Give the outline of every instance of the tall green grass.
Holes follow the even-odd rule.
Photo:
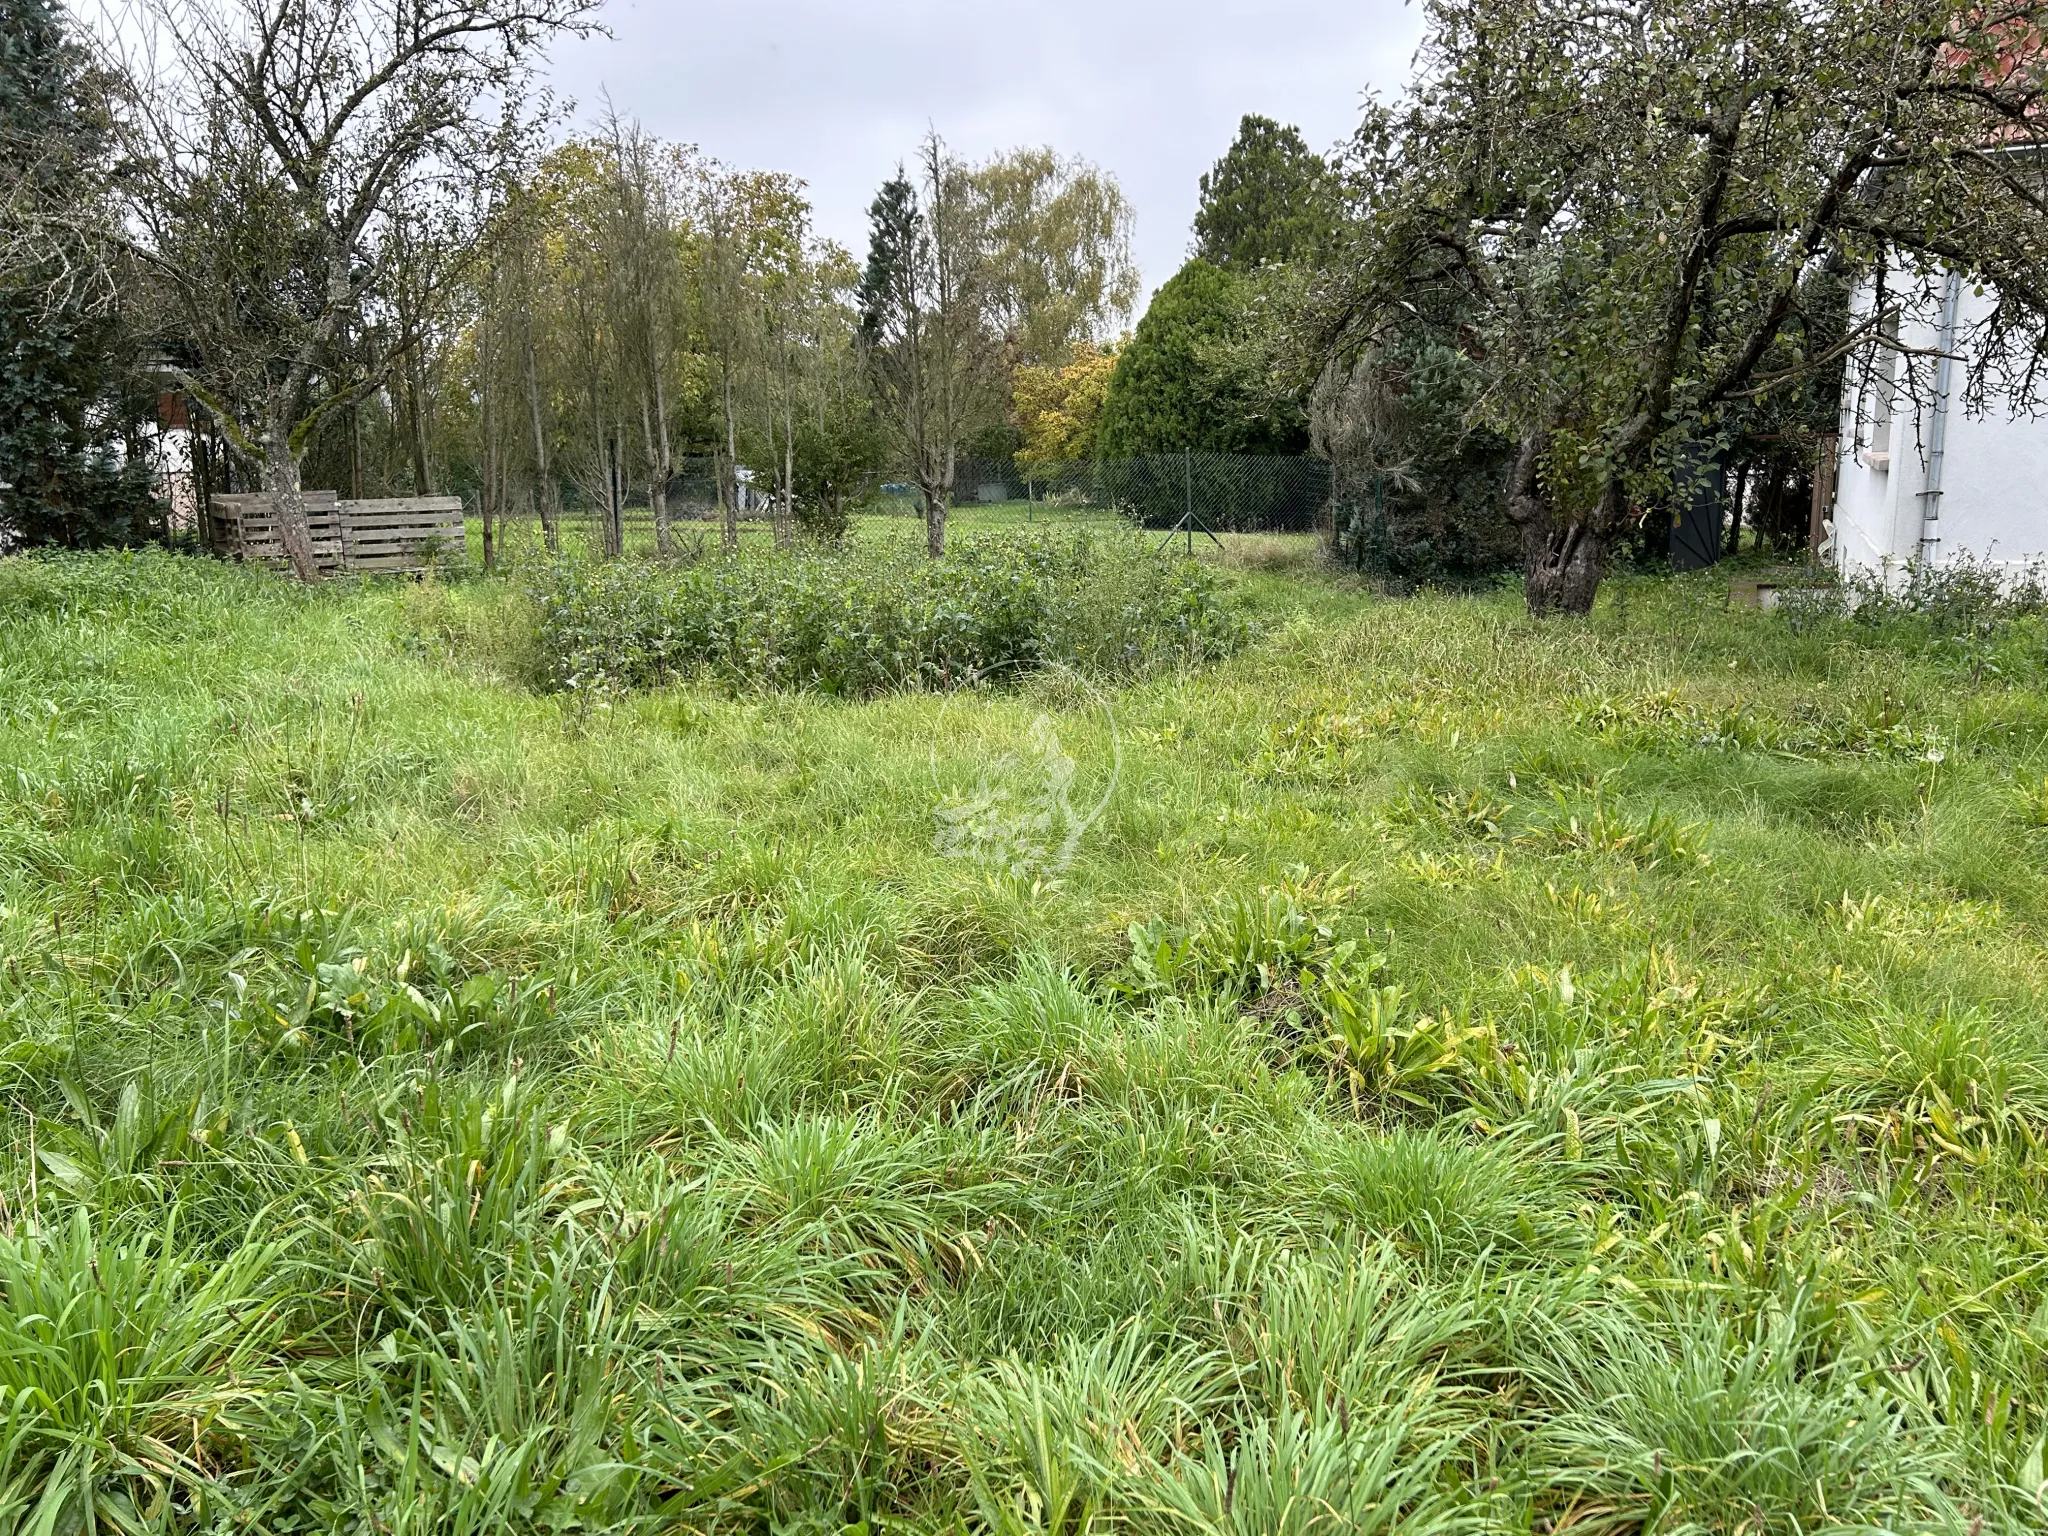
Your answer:
[[[1591,620],[1531,624],[1509,596],[1382,601],[1301,575],[1212,574],[1214,601],[1248,609],[1253,636],[1102,672],[1116,730],[1056,672],[948,700],[921,671],[833,696],[819,677],[681,663],[617,675],[600,710],[542,686],[543,623],[517,583],[291,585],[214,563],[148,554],[0,561],[0,1074],[10,1135],[0,1167],[0,1529],[129,1532],[1602,1532],[2021,1531],[2039,1529],[2048,1403],[2047,652],[2039,619],[1987,609],[1961,646],[1923,614],[1731,613],[1706,579],[1622,581]],[[1082,765],[1123,757],[1119,790],[1069,869],[1021,879],[938,851],[936,791],[1044,715]],[[658,610],[716,576],[566,576],[614,636]],[[1081,578],[996,550],[1001,591],[1023,570],[1055,614]],[[825,579],[765,556],[747,582]]]

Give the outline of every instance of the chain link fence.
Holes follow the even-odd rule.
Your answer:
[[[1050,518],[1065,512],[1107,515],[1148,530],[1182,528],[1219,533],[1327,534],[1332,486],[1331,465],[1315,458],[1186,452],[1178,454],[1037,464],[1000,460],[962,459],[956,471],[953,510],[970,523],[978,508],[1021,507]],[[884,486],[901,494],[910,487]],[[911,510],[921,513],[921,500]]]

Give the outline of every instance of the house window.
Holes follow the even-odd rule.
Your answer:
[[[1870,434],[1864,462],[1873,469],[1888,470],[1892,454],[1899,354],[1896,347],[1898,328],[1898,315],[1894,312],[1883,321],[1872,364],[1868,393],[1870,408]]]

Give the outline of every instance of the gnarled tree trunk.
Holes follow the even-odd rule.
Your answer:
[[[1609,537],[1590,520],[1563,522],[1547,517],[1540,522],[1525,523],[1521,529],[1525,574],[1525,596],[1530,612],[1539,616],[1554,613],[1584,614],[1591,611],[1609,552]]]
[[[1611,539],[1627,503],[1620,482],[1611,480],[1592,514],[1575,518],[1560,518],[1540,485],[1540,465],[1548,446],[1547,433],[1533,432],[1524,437],[1511,470],[1506,513],[1520,530],[1527,606],[1536,617],[1557,613],[1587,614],[1591,609],[1607,563]]]

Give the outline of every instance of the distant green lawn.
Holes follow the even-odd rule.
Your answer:
[[[950,536],[1019,531],[1051,532],[1086,529],[1107,533],[1125,531],[1127,523],[1108,510],[1019,501],[995,503],[965,502],[948,513]],[[886,510],[857,512],[849,516],[850,531],[862,538],[899,540],[923,546],[925,535],[921,509],[916,502],[893,500],[883,504]],[[1257,535],[1224,532],[1212,540],[1199,533],[1189,542],[1183,534],[1171,540],[1175,549],[1192,542],[1196,558],[1215,559],[1255,542],[1278,539],[1307,551],[1318,542],[1314,534]],[[678,548],[691,552],[720,548],[723,524],[715,520],[679,516],[671,525]],[[629,509],[626,533],[628,555],[651,558],[656,546],[651,516],[645,507]],[[501,536],[513,555],[531,557],[542,547],[538,522],[519,518]],[[597,546],[596,524],[587,516],[572,515],[564,519],[564,546],[575,552],[593,552]],[[738,525],[742,548],[767,547],[774,543],[771,523],[751,517]],[[473,515],[467,520],[467,544],[471,561],[482,561],[481,522]],[[1166,539],[1167,530],[1152,530],[1155,545]]]
[[[0,1057],[11,1137],[0,1179],[0,1530],[174,1531],[1714,1532],[2035,1530],[2048,1404],[2048,696],[2038,621],[1959,641],[1729,610],[1711,577],[1612,586],[1593,619],[1533,624],[1510,595],[1382,601],[1316,575],[1232,572],[1263,637],[1230,663],[1102,689],[1056,674],[995,694],[841,702],[687,687],[576,704],[503,679],[529,619],[513,580],[339,583],[317,591],[199,559],[0,560]],[[1065,868],[968,856],[947,813],[1038,814],[1000,789],[1066,759],[1076,804],[1115,788]],[[919,537],[915,519],[862,520],[855,538]],[[1246,546],[1229,564],[1286,563],[1292,547]]]

